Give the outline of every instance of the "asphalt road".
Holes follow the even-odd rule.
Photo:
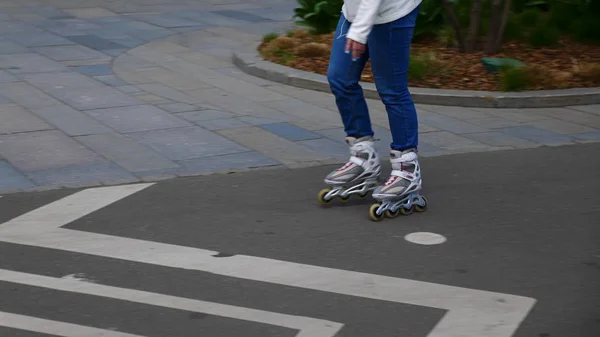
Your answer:
[[[224,262],[231,256],[245,255],[535,298],[536,304],[513,336],[544,337],[564,336],[595,337],[600,335],[600,155],[600,144],[581,145],[435,157],[421,159],[429,211],[376,223],[369,221],[368,208],[372,200],[358,201],[321,208],[316,202],[316,193],[323,187],[322,178],[332,167],[285,170],[280,169],[180,179],[158,183],[64,226],[74,230],[218,251]],[[98,284],[151,292],[297,316],[311,317],[345,324],[336,337],[357,337],[426,336],[446,313],[442,309],[383,301],[219,275],[214,273],[136,262],[27,245],[0,242],[0,269],[56,277],[71,275]],[[297,330],[273,325],[34,286],[0,280],[0,311],[151,337],[232,336],[296,336]],[[75,189],[37,193],[6,195],[0,199],[0,223],[72,194]],[[430,232],[443,235],[448,241],[437,245],[421,245],[405,241],[405,235],[416,232]],[[0,327],[0,336],[30,337],[50,335]]]

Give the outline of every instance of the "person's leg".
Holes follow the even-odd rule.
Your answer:
[[[359,83],[363,69],[369,57],[368,52],[362,55],[357,61],[353,62],[350,55],[345,52],[346,36],[351,24],[342,14],[335,33],[332,45],[329,65],[327,73],[327,78],[332,92],[335,97],[336,103],[341,116],[345,131],[347,136],[357,138],[368,136],[373,136],[373,134],[368,108],[364,97],[362,88]]]
[[[418,137],[418,124],[416,108],[408,88],[408,66],[411,41],[419,8],[417,7],[414,11],[402,18],[390,23],[375,26],[368,40],[368,45],[376,88],[387,109],[393,141],[390,145],[391,149],[390,153],[392,168],[391,177],[373,192],[373,196],[378,200],[395,199],[421,190],[421,177],[420,168],[417,157]],[[412,206],[412,201],[406,205]]]
[[[411,42],[419,8],[418,7],[406,16],[388,24],[375,25],[369,37],[368,43],[374,80],[379,94],[387,110],[393,141],[390,145],[393,150],[402,151],[418,147],[418,123],[416,109],[408,88],[408,67]]]
[[[366,52],[356,61],[352,61],[350,54],[345,53],[346,37],[350,24],[342,15],[334,36],[327,76],[333,94],[334,94],[344,127],[346,135],[346,142],[350,149],[351,156],[348,163],[330,173],[325,179],[325,183],[334,187],[331,191],[323,190],[318,198],[325,202],[336,195],[345,199],[351,194],[357,193],[364,196],[371,190],[375,188],[381,171],[379,156],[374,145],[373,134],[369,113],[362,89],[359,83],[362,71],[370,55]]]

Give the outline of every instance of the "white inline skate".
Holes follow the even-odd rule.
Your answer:
[[[371,137],[356,138],[352,137],[346,137],[346,142],[349,146],[351,155],[350,159],[346,164],[330,173],[324,180],[326,184],[331,186],[320,191],[318,195],[319,202],[323,204],[328,204],[336,197],[343,202],[347,202],[351,195],[356,195],[361,199],[366,198],[370,192],[375,189],[380,182],[379,179],[381,172],[381,164],[379,156],[374,146],[375,140]]]
[[[369,212],[370,218],[374,221],[381,221],[384,217],[395,218],[400,214],[405,215],[411,215],[414,211],[423,212],[427,209],[427,201],[425,197],[418,194],[422,187],[422,181],[419,163],[417,153],[411,149],[403,152],[392,150],[390,156],[392,171],[388,180],[384,183],[376,188],[373,194],[373,198],[379,201],[370,207]]]

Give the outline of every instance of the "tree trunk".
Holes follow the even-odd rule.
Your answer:
[[[449,0],[443,0],[444,7],[450,23],[455,31],[458,44],[459,52],[464,54],[466,50],[465,45],[465,41],[461,31],[460,24],[454,12],[452,5]]]
[[[490,55],[492,54],[496,54],[498,49],[497,44],[499,34],[502,27],[502,6],[503,0],[493,0],[491,10],[491,16],[489,33],[487,38],[486,45],[484,50],[486,54]]]
[[[473,0],[471,12],[470,23],[468,34],[466,40],[466,44],[465,48],[467,53],[471,53],[475,51],[477,43],[477,39],[481,22],[482,8],[482,0]]]
[[[503,35],[506,27],[507,21],[511,11],[512,4],[512,0],[505,0],[505,5],[500,30],[497,35],[497,37],[495,43],[495,52],[497,53],[500,49],[502,45],[503,41]]]

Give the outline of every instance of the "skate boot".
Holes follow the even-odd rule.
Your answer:
[[[411,149],[403,152],[392,150],[390,156],[392,171],[388,180],[376,188],[373,192],[373,198],[379,202],[372,205],[369,210],[370,217],[374,221],[380,221],[386,216],[389,218],[396,218],[399,214],[406,215],[412,214],[415,210],[422,213],[427,207],[427,199],[419,194],[422,187],[422,181],[419,163],[417,153]]]
[[[331,187],[319,191],[318,200],[323,204],[329,204],[336,196],[343,202],[348,201],[351,195],[356,195],[361,199],[367,197],[370,191],[376,188],[379,181],[381,170],[380,158],[374,146],[375,142],[372,137],[363,137],[358,139],[353,137],[346,137],[346,142],[349,146],[351,155],[350,159],[346,164],[330,173],[323,181]]]

